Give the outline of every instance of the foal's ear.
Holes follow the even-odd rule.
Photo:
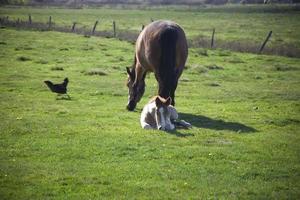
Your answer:
[[[170,97],[169,96],[166,100],[165,105],[168,106],[172,103],[172,98]]]
[[[156,106],[161,106],[163,104],[160,98],[157,96],[155,100]]]

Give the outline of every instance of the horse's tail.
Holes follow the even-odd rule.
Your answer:
[[[160,61],[160,65],[158,69],[158,76],[157,78],[160,84],[159,95],[165,98],[166,98],[170,95],[170,91],[172,87],[176,84],[176,52],[176,46],[178,34],[178,30],[171,26],[169,26],[162,32],[160,36],[161,54]]]

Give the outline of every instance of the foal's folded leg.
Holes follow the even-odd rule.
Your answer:
[[[171,121],[177,120],[178,119],[178,115],[177,111],[173,106],[169,106],[168,108],[171,115],[170,117]]]
[[[141,125],[143,129],[154,129],[152,126],[145,122],[142,122]]]

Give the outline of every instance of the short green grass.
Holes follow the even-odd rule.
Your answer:
[[[0,29],[0,131],[0,199],[250,199],[298,199],[300,195],[300,150],[299,146],[300,110],[300,70],[300,60],[282,57],[235,53],[229,51],[194,49],[190,49],[187,67],[180,80],[176,96],[177,108],[181,118],[191,123],[194,127],[189,130],[178,130],[173,132],[151,131],[142,130],[139,123],[140,112],[143,106],[156,91],[156,82],[153,75],[148,75],[146,92],[135,113],[126,111],[127,96],[125,67],[131,65],[135,46],[129,43],[116,40],[53,32],[37,32],[8,29]],[[72,100],[56,100],[56,95],[50,92],[43,81],[49,79],[55,82],[61,82],[65,77],[69,78],[69,94]],[[101,72],[102,75],[87,72]]]

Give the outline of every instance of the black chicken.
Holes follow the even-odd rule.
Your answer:
[[[69,98],[69,95],[67,95],[67,86],[69,81],[68,78],[65,78],[63,82],[64,83],[58,84],[54,84],[50,81],[44,81],[46,85],[50,88],[51,91],[58,94],[58,95],[62,94],[66,94]]]

